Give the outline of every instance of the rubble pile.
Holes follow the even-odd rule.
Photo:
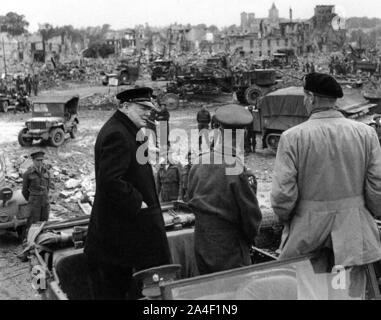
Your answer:
[[[99,85],[101,77],[101,73],[104,69],[104,64],[97,60],[83,60],[79,61],[72,61],[61,64],[56,65],[56,67],[49,65],[50,64],[41,66],[39,74],[40,78],[40,85],[42,90],[47,90],[56,87],[65,87],[65,84],[69,82],[81,83],[85,83],[88,85]]]
[[[282,77],[278,80],[277,89],[281,89],[293,86],[299,87],[303,86],[303,78],[306,74],[300,70],[290,69],[284,69],[282,70],[277,70],[278,74]]]
[[[52,185],[50,193],[51,215],[51,220],[62,220],[79,217],[90,214],[95,195],[95,181],[94,164],[89,158],[90,149],[82,146],[83,152],[75,151],[65,153],[52,149],[47,150],[47,156],[46,165],[51,175],[51,181]],[[22,188],[22,177],[26,170],[33,164],[24,150],[21,150],[16,154],[6,157],[6,185],[14,190],[18,190]]]

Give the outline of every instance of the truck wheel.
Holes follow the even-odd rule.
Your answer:
[[[245,100],[247,104],[252,105],[257,105],[258,101],[258,100],[262,95],[262,91],[256,86],[250,86],[245,92]]]
[[[78,131],[77,125],[75,124],[74,124],[70,133],[70,137],[73,139],[75,139]]]
[[[24,135],[29,131],[27,130],[29,129],[25,128],[21,130],[18,136],[18,140],[19,144],[23,147],[31,147],[33,143],[33,139],[31,138],[26,138],[22,135]]]
[[[275,152],[277,151],[279,142],[281,137],[281,134],[279,133],[271,133],[266,136],[266,141],[267,147],[274,151]]]
[[[60,128],[56,128],[51,131],[49,141],[52,146],[57,147],[61,146],[64,143],[65,139],[65,135],[64,131]]]
[[[8,101],[3,101],[2,106],[2,110],[5,114],[8,110],[9,105]]]

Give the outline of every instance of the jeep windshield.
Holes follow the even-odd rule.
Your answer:
[[[37,116],[40,117],[54,117],[61,116],[61,118],[64,114],[64,104],[54,103],[34,103],[33,108],[33,117]]]

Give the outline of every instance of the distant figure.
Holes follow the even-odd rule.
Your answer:
[[[169,126],[170,114],[165,104],[161,104],[161,109],[160,111],[156,113],[156,119],[159,123],[160,137],[160,147],[163,149],[160,151],[166,150],[168,151],[169,146],[170,148],[169,135],[170,131]]]
[[[34,95],[37,96],[38,96],[39,86],[39,78],[38,74],[34,74],[33,81],[32,83],[33,87]]]
[[[192,153],[190,150],[187,155],[187,161],[188,163],[182,168],[181,173],[181,199],[185,202],[187,202],[189,199],[188,188],[188,181],[189,173],[192,167]]]
[[[25,88],[28,95],[30,98],[32,91],[32,78],[30,74],[28,74],[28,75],[25,79]]]
[[[201,152],[202,146],[202,142],[203,136],[207,141],[209,138],[205,133],[209,130],[209,126],[211,122],[211,115],[206,106],[203,106],[201,110],[199,111],[197,115],[197,119],[199,134],[199,149]]]
[[[24,197],[28,202],[28,206],[30,213],[23,238],[25,239],[28,231],[32,224],[49,220],[50,207],[49,198],[49,193],[51,186],[51,181],[50,174],[44,163],[45,157],[45,153],[41,151],[30,154],[34,164],[23,174],[23,184],[22,193]]]
[[[157,112],[154,110],[152,110],[149,118],[148,119],[149,121],[146,128],[153,131],[154,135],[155,147],[158,148],[158,142],[157,131],[156,122]]]
[[[7,87],[7,86],[4,80],[2,79],[0,79],[0,93],[2,93],[6,94],[8,90]]]
[[[245,130],[245,144],[244,149],[245,147],[245,153],[249,154],[253,152],[254,154],[256,150],[256,134],[254,130],[253,123],[252,123],[248,125]],[[253,107],[251,106],[246,109],[252,114],[253,114]]]
[[[308,73],[314,73],[315,71],[315,67],[313,62],[311,62],[310,67],[310,72]]]
[[[23,80],[21,78],[21,76],[17,76],[16,83],[16,88],[17,92],[20,92],[21,88],[22,90]]]
[[[310,73],[310,65],[308,61],[305,66],[306,73]]]
[[[165,159],[163,158],[159,169],[157,175],[157,193],[161,202],[163,203],[180,200],[181,198],[181,174],[179,166],[175,164],[169,159],[169,163],[165,163]]]

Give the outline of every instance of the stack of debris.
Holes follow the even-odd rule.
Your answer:
[[[46,162],[47,167],[51,175],[51,179],[52,187],[50,193],[51,212],[53,220],[58,220],[83,216],[85,214],[90,214],[95,195],[95,181],[94,164],[90,161],[84,161],[83,154],[62,154],[56,156],[48,155]],[[27,155],[16,154],[12,160],[10,157],[5,157],[6,165],[6,185],[14,190],[18,190],[22,188],[22,176],[33,163]],[[81,167],[78,167],[78,163],[81,163]],[[86,154],[89,150],[84,150]],[[65,167],[61,166],[65,162]]]

